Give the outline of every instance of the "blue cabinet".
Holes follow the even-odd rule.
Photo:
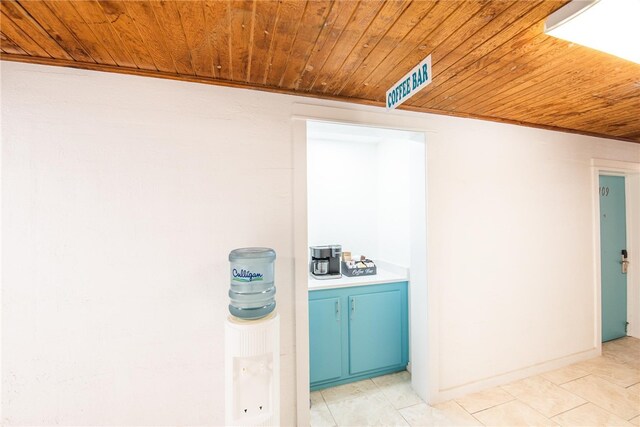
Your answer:
[[[349,301],[351,309],[349,324],[349,362],[350,374],[357,374],[373,370],[400,365],[402,361],[402,303],[400,290],[389,291],[350,296]]]
[[[327,298],[314,300],[309,302],[309,317],[315,320],[310,325],[310,365],[314,367],[310,374],[310,381],[313,383],[337,379],[342,375],[342,359],[341,306],[339,298]]]
[[[394,283],[321,290],[309,292],[310,356],[310,381],[312,390],[324,388],[398,371],[404,370],[408,362],[408,321],[407,282]]]

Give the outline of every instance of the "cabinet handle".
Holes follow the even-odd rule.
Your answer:
[[[351,301],[351,320],[353,320],[353,318],[355,311],[355,298],[352,298]]]
[[[336,321],[340,321],[340,302],[338,299],[335,304],[335,309]]]

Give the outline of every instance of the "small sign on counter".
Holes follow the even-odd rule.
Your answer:
[[[374,262],[370,260],[366,259],[367,260],[355,261],[342,261],[342,267],[341,271],[344,276],[351,277],[368,276],[377,274],[377,268]]]

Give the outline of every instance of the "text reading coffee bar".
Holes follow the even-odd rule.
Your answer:
[[[386,92],[386,103],[387,109],[394,109],[412,96],[426,86],[431,83],[432,79],[431,64],[431,55],[429,55],[394,85]]]

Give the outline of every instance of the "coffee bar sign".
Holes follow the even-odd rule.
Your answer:
[[[432,82],[431,61],[431,55],[429,55],[394,85],[386,92],[386,106],[388,110],[394,109],[408,99]]]

